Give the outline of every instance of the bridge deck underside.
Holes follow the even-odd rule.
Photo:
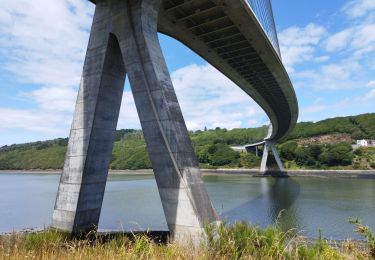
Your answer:
[[[251,39],[247,38],[243,31],[243,26],[236,24],[226,10],[227,4],[231,1],[189,0],[164,0],[163,5],[164,9],[160,18],[162,24],[164,20],[170,20],[176,27],[181,29],[177,32],[171,32],[170,28],[166,29],[165,33],[175,37],[190,47],[190,42],[185,41],[179,34],[190,34],[194,41],[199,41],[205,45],[211,54],[198,53],[214,66],[219,63],[225,63],[225,66],[221,65],[219,69],[236,83],[246,92],[252,96],[265,110],[270,117],[275,129],[271,139],[277,140],[285,136],[291,127],[295,123],[295,119],[293,115],[297,111],[291,111],[290,99],[295,100],[294,92],[290,82],[290,94],[292,98],[288,98],[286,93],[281,89],[280,84],[275,78],[269,67],[265,64],[258,51],[254,49]],[[224,67],[230,67],[232,71],[223,71]],[[166,26],[161,25],[161,33]],[[269,49],[270,54],[272,51],[276,55],[274,50]],[[269,107],[264,107],[266,102]],[[242,81],[236,80],[240,77]]]

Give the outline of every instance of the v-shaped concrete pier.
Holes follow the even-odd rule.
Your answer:
[[[98,224],[107,177],[113,142],[122,97],[125,75],[128,75],[152,164],[168,226],[174,239],[179,240],[188,237],[194,239],[201,235],[205,224],[217,221],[218,217],[209,199],[179,105],[159,44],[157,34],[157,20],[160,1],[135,1],[111,0],[97,2],[81,83],[64,166],[53,216],[53,227],[71,232],[83,232],[91,229]]]

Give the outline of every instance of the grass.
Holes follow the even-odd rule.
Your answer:
[[[145,235],[135,235],[131,237],[124,235],[118,235],[108,240],[95,233],[84,239],[72,238],[66,234],[54,230],[32,233],[15,233],[10,235],[0,236],[0,259],[336,259],[372,259],[371,252],[368,248],[362,249],[358,248],[355,243],[348,241],[339,246],[332,246],[320,236],[315,242],[308,242],[303,238],[295,235],[291,232],[283,232],[276,226],[271,226],[265,229],[242,222],[230,226],[223,224],[216,228],[206,226],[206,237],[199,245],[168,243],[161,244],[153,241]]]

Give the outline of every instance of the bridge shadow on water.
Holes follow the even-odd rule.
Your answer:
[[[225,212],[221,213],[221,218],[231,224],[236,223],[234,222],[244,220],[254,224],[256,224],[263,228],[271,224],[273,224],[277,221],[283,231],[294,229],[299,229],[301,226],[298,221],[299,221],[298,212],[296,208],[293,204],[300,194],[300,184],[291,178],[282,178],[274,176],[272,177],[261,177],[259,186],[260,184],[261,195]]]

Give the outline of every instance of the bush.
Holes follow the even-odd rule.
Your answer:
[[[348,222],[355,225],[356,227],[357,228],[353,231],[356,233],[362,236],[366,240],[369,253],[374,259],[375,257],[375,235],[369,226],[364,226],[361,221],[357,218],[349,218]]]
[[[296,155],[296,149],[298,148],[298,144],[295,142],[290,141],[285,143],[280,146],[280,154],[281,158],[285,159],[290,161],[295,159]]]
[[[330,146],[330,147],[319,156],[319,161],[323,164],[330,166],[334,166],[343,165],[343,166],[352,164],[353,157],[352,148],[350,144],[343,142],[338,144]]]
[[[301,166],[305,165],[308,166],[312,166],[316,164],[316,160],[314,158],[311,154],[311,149],[310,151],[309,147],[298,147],[296,150],[296,156],[295,160],[297,165]]]
[[[210,160],[209,155],[209,148],[212,146],[210,145],[205,145],[201,146],[197,146],[195,149],[195,152],[199,162],[202,163],[209,163]]]
[[[209,150],[210,153],[213,152],[211,156],[211,164],[215,166],[221,166],[229,164],[236,162],[239,157],[239,153],[232,150],[228,145],[224,144],[215,144],[210,147]]]
[[[260,165],[260,158],[255,155],[251,153],[247,153],[245,152],[240,154],[240,158],[239,160],[240,166],[248,168],[252,168],[256,167]]]

